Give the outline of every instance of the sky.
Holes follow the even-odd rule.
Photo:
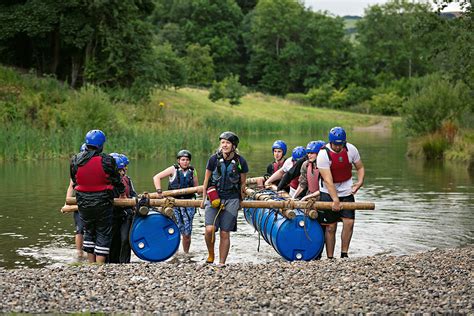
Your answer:
[[[306,7],[311,7],[315,11],[328,11],[332,14],[341,16],[348,15],[356,15],[361,16],[364,14],[364,10],[368,5],[383,4],[389,0],[304,0]],[[445,11],[459,11],[459,5],[455,4],[451,4]]]

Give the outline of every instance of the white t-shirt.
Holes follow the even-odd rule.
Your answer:
[[[341,197],[348,196],[352,194],[352,188],[353,182],[351,177],[351,179],[338,183],[334,183],[338,196]],[[328,156],[327,152],[322,148],[319,153],[317,157],[317,165],[318,169],[330,169],[331,163]],[[349,162],[353,164],[360,160],[360,155],[356,147],[350,143],[346,143],[348,155]],[[328,193],[327,187],[323,185],[319,188],[321,192]],[[330,147],[329,142],[326,146],[330,151],[334,152]]]
[[[292,157],[290,157],[286,159],[282,167],[282,171],[286,173],[292,168],[294,164],[293,165]]]

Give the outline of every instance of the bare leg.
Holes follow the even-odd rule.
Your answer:
[[[207,260],[205,261],[208,263],[213,263],[214,261],[214,247],[215,241],[214,234],[214,227],[213,225],[209,225],[205,227],[205,240],[209,255]]]
[[[93,263],[96,262],[96,258],[95,254],[91,253],[89,253],[87,254],[88,260],[89,263]]]
[[[337,223],[331,223],[333,224],[326,225],[325,234],[326,251],[328,259],[329,258],[333,258],[334,254],[335,244],[335,236],[337,228]]]
[[[219,263],[221,264],[225,264],[229,251],[230,247],[230,232],[220,230],[220,235],[219,254]]]
[[[190,246],[191,242],[191,236],[189,235],[182,235],[182,244],[184,253],[189,253]]]
[[[97,255],[96,258],[96,262],[100,264],[104,264],[106,260],[106,256]]]
[[[343,222],[343,229],[341,235],[341,252],[348,253],[349,247],[353,232],[354,223],[354,219],[346,218],[342,218]]]
[[[83,249],[82,251],[83,241],[83,234],[76,234],[75,237],[75,243],[77,254],[78,257],[81,258],[84,256]]]

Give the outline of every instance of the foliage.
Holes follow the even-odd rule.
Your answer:
[[[431,133],[439,130],[444,122],[449,121],[457,125],[462,122],[462,117],[466,115],[471,116],[473,112],[473,100],[468,88],[465,84],[459,81],[455,83],[450,82],[438,74],[434,74],[424,78],[423,88],[408,99],[402,110],[402,116],[406,125],[408,130],[412,133],[421,134]]]
[[[198,44],[192,44],[187,47],[186,51],[185,64],[187,75],[187,80],[188,84],[196,85],[201,86],[207,86],[211,83],[215,76],[214,71],[214,66],[212,57],[210,55],[210,47],[206,45],[203,47]]]
[[[308,91],[307,96],[309,101],[312,106],[321,107],[330,107],[330,103],[329,101],[333,93],[334,89],[332,85],[332,83],[326,83],[317,88],[313,88]]]
[[[212,102],[216,102],[221,99],[228,99],[231,106],[235,105],[239,105],[241,102],[241,98],[245,95],[246,91],[245,87],[242,86],[239,81],[239,77],[237,75],[233,75],[225,78],[222,82],[218,82],[214,81],[209,94],[209,98]]]
[[[369,109],[370,113],[376,114],[389,115],[398,115],[400,110],[403,105],[403,98],[393,92],[384,93],[378,94],[373,95],[371,99],[366,102]]]

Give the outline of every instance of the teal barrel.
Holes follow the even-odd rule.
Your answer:
[[[275,209],[259,208],[245,208],[244,215],[247,222],[254,227],[263,238],[269,244],[285,259],[289,261],[300,260],[310,261],[316,258],[321,254],[324,244],[324,233],[322,228],[318,222],[309,218],[299,209],[295,210],[297,216],[293,219],[288,219],[283,216]]]
[[[130,233],[130,241],[131,247],[136,256],[143,260],[154,262],[164,261],[174,255],[178,249],[180,242],[180,233],[178,227],[174,221],[158,212],[151,211],[145,216],[135,216]]]

